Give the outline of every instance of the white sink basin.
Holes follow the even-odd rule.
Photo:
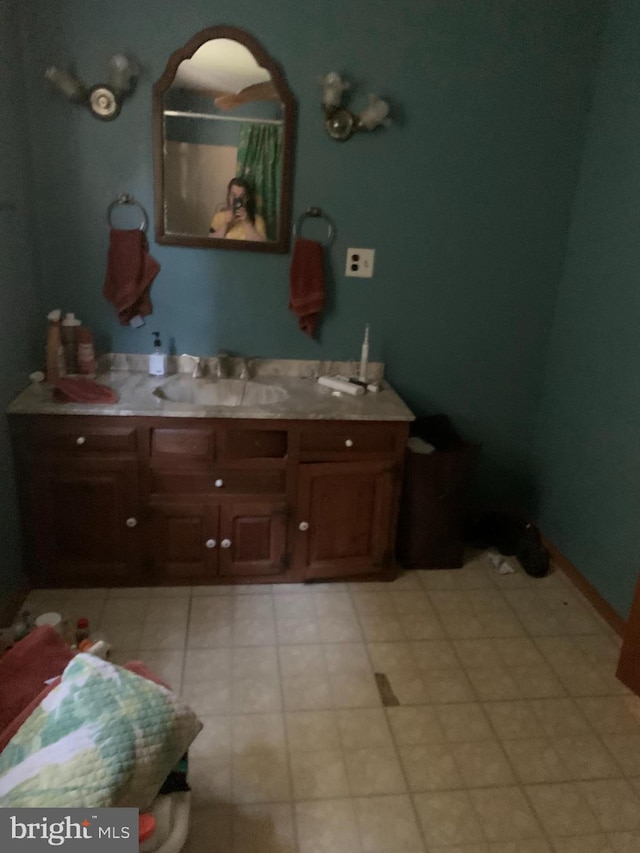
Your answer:
[[[217,380],[195,379],[188,376],[175,376],[156,388],[153,393],[158,398],[172,402],[203,406],[261,406],[270,405],[284,400],[288,395],[284,389],[278,386],[240,379],[221,379]]]

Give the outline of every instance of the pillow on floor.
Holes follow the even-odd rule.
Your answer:
[[[151,803],[171,769],[186,751],[202,727],[194,712],[166,688],[119,667],[88,654],[79,654],[67,665],[60,682],[21,727],[0,756],[0,807],[95,807],[126,806],[144,808]]]

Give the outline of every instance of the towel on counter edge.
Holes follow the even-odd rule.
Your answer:
[[[97,403],[110,404],[118,402],[118,395],[109,387],[96,382],[87,377],[76,376],[72,377],[62,377],[55,381],[53,388],[53,397],[57,402]]]
[[[324,269],[323,248],[321,243],[303,238],[297,238],[294,245],[293,254],[290,269],[290,290],[289,309],[297,316],[300,329],[307,334],[314,338],[319,320],[319,316],[324,306]]]
[[[116,310],[122,325],[128,325],[132,319],[149,315],[153,312],[149,293],[152,283],[160,269],[160,265],[148,252],[148,242],[145,233],[139,229],[128,230],[111,228],[103,293],[106,299],[112,303]]]

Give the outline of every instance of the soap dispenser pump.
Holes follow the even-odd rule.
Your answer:
[[[154,338],[153,345],[153,352],[149,357],[149,375],[164,376],[167,372],[167,356],[162,349],[162,343],[159,336],[160,332],[153,332],[152,334]]]

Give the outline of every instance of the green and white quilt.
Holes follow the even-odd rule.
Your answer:
[[[194,712],[169,690],[129,671],[88,654],[77,654],[66,668],[59,685],[49,693],[0,754],[0,807],[147,807],[156,795],[168,773],[185,752],[202,727]]]

